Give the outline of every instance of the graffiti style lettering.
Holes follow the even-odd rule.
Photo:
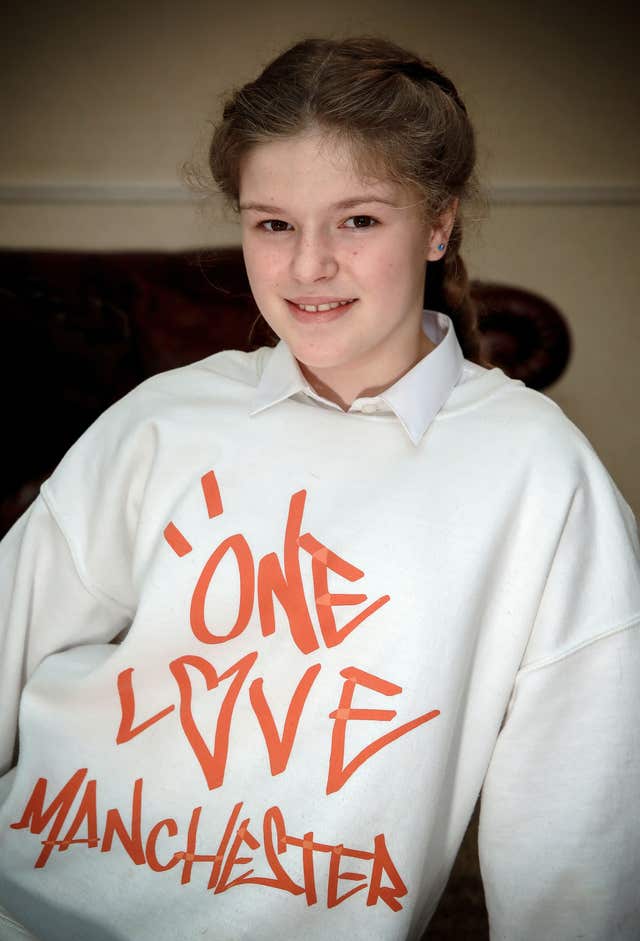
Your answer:
[[[199,838],[206,846],[209,835],[202,821],[202,807],[193,807],[185,838],[175,818],[165,817],[152,824],[145,835],[142,831],[143,807],[143,780],[137,779],[132,792],[131,827],[127,829],[118,810],[112,807],[106,814],[102,839],[99,834],[96,780],[86,780],[87,769],[78,769],[45,809],[48,781],[42,777],[37,781],[20,820],[10,826],[39,836],[51,824],[34,868],[41,868],[50,863],[52,851],[64,852],[81,845],[90,850],[100,848],[101,854],[114,852],[113,835],[118,834],[120,848],[135,865],[146,865],[155,873],[167,873],[183,862],[180,882],[184,885],[191,882],[194,864],[211,866],[207,889],[218,895],[244,885],[256,884],[282,891],[296,897],[303,896],[307,906],[319,904],[315,861],[319,855],[329,855],[325,902],[327,908],[335,907],[367,888],[366,905],[371,906],[381,901],[393,911],[400,911],[407,889],[390,855],[384,834],[376,834],[371,851],[316,841],[313,832],[307,832],[302,838],[289,834],[280,807],[272,806],[263,815],[262,844],[251,830],[251,816],[240,817],[244,802],[236,803],[229,816],[222,836],[215,852],[198,851]],[[163,830],[176,848],[165,862],[158,859],[156,841]],[[300,869],[300,860],[290,856],[293,849],[301,850],[303,885],[298,884],[287,871],[282,860],[288,853],[290,865]],[[256,875],[253,866],[231,879],[232,869],[241,866],[250,866],[261,849],[260,861],[270,875]],[[77,798],[79,805],[64,837],[57,839]],[[354,872],[340,868],[352,859],[369,872]],[[81,840],[75,836],[84,822],[89,836]],[[341,893],[340,881],[358,884]],[[240,855],[246,846],[251,855]],[[381,884],[386,876],[388,884]]]
[[[352,582],[364,577],[364,572],[332,551],[310,533],[301,534],[302,521],[307,493],[302,489],[291,496],[285,529],[283,555],[284,569],[274,551],[259,559],[257,579],[258,608],[261,630],[264,637],[275,634],[275,616],[274,599],[278,600],[287,618],[291,637],[298,649],[307,655],[318,650],[320,646],[310,615],[304,590],[300,561],[301,548],[311,557],[315,607],[324,644],[330,648],[342,643],[351,632],[391,599],[388,595],[381,596],[341,628],[337,629],[332,607],[360,604],[367,600],[366,594],[330,594],[328,587],[328,570]],[[242,634],[248,626],[253,612],[256,589],[255,566],[249,543],[241,533],[224,538],[209,557],[196,583],[190,604],[190,626],[195,637],[206,644],[222,644]],[[235,622],[226,633],[205,623],[205,607],[207,594],[220,563],[228,552],[234,553],[240,582],[240,600]],[[219,515],[223,509],[213,471],[202,478],[202,485],[210,514]],[[166,541],[180,558],[192,552],[191,544],[172,522],[163,530]]]
[[[241,689],[259,656],[255,651],[243,657],[220,675],[208,660],[200,656],[186,655],[171,662],[169,667],[179,690],[179,719],[182,730],[197,760],[210,791],[223,785],[229,753],[230,734],[234,712]],[[332,734],[326,793],[330,794],[339,790],[356,771],[379,751],[399,738],[438,716],[439,710],[431,710],[376,739],[345,764],[345,743],[347,721],[363,720],[390,721],[397,715],[396,710],[351,708],[356,686],[362,686],[386,696],[395,696],[402,692],[402,687],[350,665],[339,674],[345,678],[338,706],[328,717],[334,721]],[[259,676],[249,685],[249,700],[265,741],[272,777],[282,773],[287,769],[294,746],[301,717],[314,682],[321,670],[320,663],[307,668],[294,690],[280,735],[263,690],[263,679]],[[204,682],[207,693],[216,690],[221,681],[233,678],[222,700],[216,722],[213,748],[209,748],[195,719],[192,706],[193,690],[191,671],[195,671]],[[121,706],[121,721],[116,743],[126,742],[175,710],[173,704],[134,728],[135,706],[132,682],[133,669],[120,673],[117,683]]]
[[[249,622],[254,607],[254,586],[255,578],[253,556],[246,540],[240,533],[224,539],[209,558],[196,584],[192,597],[190,612],[190,622],[194,636],[204,643],[213,644],[223,643],[243,633]],[[207,625],[205,619],[205,604],[208,589],[219,564],[230,549],[234,553],[239,573],[241,588],[239,609],[234,626],[224,635],[215,634]]]
[[[223,783],[228,753],[230,729],[234,709],[241,687],[257,657],[257,653],[253,652],[247,655],[219,676],[214,667],[204,658],[196,656],[183,656],[171,662],[170,668],[180,690],[180,720],[185,735],[201,767],[210,790],[219,787]],[[223,700],[217,720],[213,751],[209,750],[198,728],[192,712],[192,688],[187,665],[199,671],[205,682],[207,690],[215,689],[220,681],[235,675]]]
[[[298,684],[291,700],[284,724],[283,735],[279,736],[274,719],[263,691],[263,678],[258,678],[252,682],[249,690],[251,704],[259,722],[268,751],[271,773],[274,776],[286,770],[295,739],[300,718],[310,690],[321,668],[320,664],[315,664],[307,669]]]
[[[275,633],[274,595],[280,603],[288,620],[291,637],[298,648],[303,654],[309,654],[319,649],[319,644],[307,605],[301,571],[299,555],[299,541],[306,494],[305,490],[291,495],[284,539],[284,572],[275,552],[268,554],[260,560],[258,568],[258,594],[259,614],[262,633],[265,637]]]
[[[132,677],[134,672],[134,668],[127,668],[117,676],[117,687],[121,710],[121,719],[116,738],[116,744],[122,744],[128,742],[173,711],[175,706],[171,705],[145,720],[134,727],[135,709],[135,700]]]
[[[351,720],[368,720],[389,721],[396,716],[395,710],[353,709],[351,705],[356,686],[360,685],[387,696],[396,695],[403,691],[401,687],[354,667],[348,667],[340,672],[345,679],[338,709],[329,714],[334,720],[328,776],[326,792],[330,794],[340,789],[354,772],[382,748],[421,725],[433,719],[440,714],[439,710],[432,710],[382,736],[363,749],[345,766],[344,761],[344,753],[347,722]]]
[[[38,834],[42,833],[45,828],[55,815],[55,819],[49,832],[47,840],[43,841],[43,848],[35,863],[35,868],[41,868],[45,866],[53,849],[57,844],[57,839],[71,807],[87,774],[87,768],[77,770],[52,801],[46,811],[44,806],[48,781],[44,778],[39,778],[30,797],[20,820],[10,825],[14,829],[28,828],[31,833]]]
[[[382,596],[345,624],[341,629],[337,630],[332,607],[359,604],[367,600],[367,596],[363,594],[329,594],[327,573],[330,570],[350,581],[356,581],[364,576],[364,572],[348,562],[330,550],[308,532],[300,537],[299,544],[312,556],[312,572],[316,607],[321,633],[327,649],[339,645],[362,622],[390,600],[390,595]]]
[[[114,836],[117,836],[120,843],[132,861],[137,865],[143,865],[145,861],[141,828],[141,812],[143,779],[139,778],[135,781],[131,809],[131,825],[127,828],[118,809],[113,807],[107,811],[101,851],[106,853],[111,850]]]

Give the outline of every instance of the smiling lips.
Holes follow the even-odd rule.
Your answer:
[[[347,316],[358,299],[344,299],[333,297],[306,296],[286,300],[287,305],[294,320],[301,324],[316,326],[327,324]]]
[[[336,309],[354,302],[355,298],[339,299],[319,298],[300,298],[292,299],[289,301],[303,311],[310,312],[323,312]]]

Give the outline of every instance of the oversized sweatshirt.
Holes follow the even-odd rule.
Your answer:
[[[438,346],[381,396],[358,399],[347,412],[310,390],[285,342],[250,353],[228,351],[148,380],[102,415],[69,452],[1,546],[0,733],[0,939],[25,939],[21,926],[41,941],[237,941],[418,940],[437,904],[478,796],[482,792],[479,850],[493,938],[508,941],[636,941],[640,934],[640,556],[634,516],[586,439],[553,402],[502,373],[464,361],[448,318],[425,312],[424,325]]]

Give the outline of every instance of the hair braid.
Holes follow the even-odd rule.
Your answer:
[[[465,358],[485,366],[491,365],[482,358],[480,351],[480,333],[478,325],[478,306],[471,293],[471,287],[466,267],[459,251],[462,238],[462,229],[456,220],[450,236],[445,257],[440,261],[428,264],[425,299],[425,304],[430,308],[444,312],[451,317]]]

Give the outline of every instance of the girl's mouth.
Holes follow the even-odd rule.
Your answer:
[[[348,311],[356,302],[358,298],[354,298],[318,304],[319,305],[305,304],[298,304],[287,299],[287,304],[294,317],[298,322],[305,323],[325,323],[336,319]]]

